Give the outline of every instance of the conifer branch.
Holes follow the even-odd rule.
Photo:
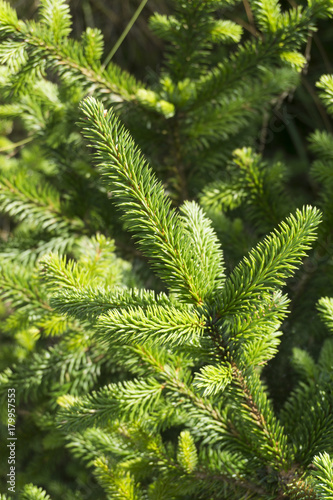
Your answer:
[[[333,490],[333,466],[332,459],[327,452],[318,455],[314,457],[313,464],[315,468],[315,472],[313,472],[313,476],[318,480],[315,484],[313,488],[316,493],[320,499],[327,500],[332,496]]]
[[[65,396],[57,401],[64,408],[59,414],[58,421],[62,428],[69,430],[77,428],[82,429],[87,426],[91,426],[92,422],[100,425],[107,424],[108,420],[117,418],[123,421],[130,416],[136,419],[140,419],[144,414],[158,405],[164,386],[154,378],[152,376],[150,379],[142,380],[127,381],[121,384],[111,384],[97,392],[92,392],[88,396],[79,398],[72,398]]]
[[[28,76],[40,71],[50,70],[52,72],[56,71],[58,75],[68,81],[79,81],[88,92],[92,91],[102,99],[110,102],[133,101],[138,87],[133,77],[111,64],[105,70],[101,71],[90,65],[91,61],[87,60],[81,45],[77,42],[63,43],[62,39],[66,37],[70,29],[70,17],[64,22],[64,13],[67,7],[64,1],[45,3],[41,10],[41,22],[31,24],[18,21],[14,10],[9,8],[7,3],[1,0],[0,7],[1,18],[0,27],[0,32],[4,37],[8,37],[8,44],[18,44],[26,53],[26,62],[22,61],[22,65],[16,76],[17,90]],[[48,31],[44,30],[47,23]]]
[[[44,290],[42,290],[36,280],[32,280],[30,273],[26,272],[27,270],[21,267],[17,266],[13,269],[7,267],[4,262],[1,262],[0,272],[1,294],[4,300],[9,300],[14,307],[25,307],[31,304],[33,307],[47,311],[53,311],[47,300],[47,298]]]
[[[36,353],[26,361],[2,373],[0,377],[0,393],[2,398],[6,397],[8,388],[15,387],[16,395],[18,401],[38,401],[46,395],[54,393],[54,397],[59,396],[59,392],[74,394],[91,390],[101,371],[101,367],[107,363],[107,358],[101,349],[96,349],[93,351],[88,350],[82,341],[82,332],[81,330],[80,341],[76,342],[82,345],[76,349],[70,348],[65,342],[41,353]],[[71,343],[75,346],[74,335]]]
[[[140,247],[145,254],[152,259],[155,267],[161,278],[165,280],[171,290],[177,291],[182,301],[189,301],[200,304],[210,295],[216,280],[221,279],[218,273],[221,269],[221,265],[217,267],[211,278],[199,268],[196,274],[191,273],[192,262],[190,254],[191,242],[177,212],[171,208],[171,201],[166,196],[161,185],[156,179],[129,135],[119,124],[117,119],[111,111],[105,112],[103,106],[92,98],[88,98],[81,104],[81,109],[88,122],[82,122],[81,126],[86,139],[91,141],[90,145],[96,147],[95,158],[103,177],[111,189],[116,201],[123,213],[123,218],[128,224],[129,228],[140,241]],[[202,277],[206,275],[207,283],[206,290],[202,289]],[[216,255],[217,249],[216,243],[214,252]]]
[[[106,290],[101,287],[83,287],[80,289],[66,289],[54,296],[51,300],[51,306],[60,313],[76,317],[78,319],[96,319],[103,314],[110,310],[124,310],[133,309],[133,307],[141,307],[144,311],[147,307],[157,305],[170,305],[170,299],[164,294],[155,294],[154,291],[133,289],[129,290]]]
[[[320,313],[323,320],[327,326],[330,330],[331,331],[333,331],[333,299],[329,297],[322,297],[318,302],[318,303],[317,307]]]
[[[103,487],[103,488],[111,498],[122,500],[144,500],[144,496],[140,489],[138,484],[136,484],[134,478],[127,472],[120,470],[111,469],[106,458],[101,457],[96,459],[94,463],[95,469],[94,473],[98,481]]]
[[[274,416],[273,409],[268,401],[259,379],[253,372],[250,377],[245,377],[243,373],[234,362],[232,365],[233,372],[236,382],[240,386],[245,401],[251,416],[263,433],[266,439],[262,439],[262,447],[267,449],[265,451],[272,455],[271,465],[279,471],[287,469],[292,462],[293,455],[287,443],[287,438],[282,427]],[[263,449],[259,453],[263,453]]]
[[[313,29],[315,20],[323,16],[332,16],[333,12],[330,2],[325,0],[318,0],[302,11],[294,9],[273,20],[271,8],[278,9],[276,2],[269,2],[269,9],[262,9],[263,2],[257,2],[261,7],[258,13],[264,26],[269,29],[265,34],[265,40],[261,42],[248,42],[242,45],[239,49],[230,59],[218,64],[216,68],[206,76],[201,78],[200,86],[195,99],[192,104],[193,108],[197,107],[203,100],[216,98],[222,90],[226,92],[245,74],[249,77],[256,73],[259,66],[267,64],[273,66],[281,62],[280,57],[285,51],[298,49],[300,45],[306,38],[309,28]]]
[[[22,492],[21,490],[20,499],[25,500],[51,500],[51,497],[41,488],[36,486],[31,483],[24,485]]]
[[[187,308],[177,308],[173,306],[149,306],[145,309],[131,307],[127,309],[114,310],[100,316],[97,323],[98,335],[104,342],[129,343],[139,343],[150,342],[157,345],[162,345],[167,344],[171,346],[182,345],[188,343],[196,345],[204,332],[205,324],[205,318],[201,317],[195,310],[191,310]]]
[[[292,215],[282,222],[279,227],[262,241],[250,253],[235,269],[227,280],[219,298],[220,304],[220,317],[226,316],[239,311],[255,302],[262,291],[270,292],[284,285],[286,279],[292,275],[306,253],[310,248],[310,244],[315,238],[315,232],[321,218],[321,214],[316,208],[306,207],[301,211],[297,209],[296,216]]]
[[[26,178],[23,174],[13,176],[2,176],[0,179],[0,208],[7,213],[19,221],[25,220],[37,224],[41,229],[56,232],[67,230],[78,231],[84,231],[83,221],[76,217],[70,218],[65,216],[58,194],[47,184],[41,189],[34,185],[27,185]]]

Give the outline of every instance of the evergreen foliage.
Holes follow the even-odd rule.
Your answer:
[[[310,175],[311,194],[295,185],[292,162],[264,155],[259,140],[263,117],[269,116],[298,85],[309,58],[302,55],[320,20],[333,18],[332,0],[312,0],[287,9],[276,0],[248,0],[244,4],[248,19],[236,17],[241,7],[235,0],[173,0],[169,16],[156,12],[150,19],[151,30],[166,43],[163,67],[144,84],[108,59],[101,30],[88,26],[79,40],[73,39],[70,6],[65,0],[41,0],[36,19],[23,21],[9,4],[0,0],[0,201],[2,228],[0,247],[0,282],[2,306],[0,395],[3,399],[1,437],[7,440],[7,392],[16,389],[16,488],[0,496],[0,500],[96,499],[147,500],[193,499],[244,500],[327,500],[333,497],[333,426],[332,367],[333,295],[332,288],[333,140],[329,130],[312,130],[308,146],[315,158]],[[325,74],[317,84],[323,105],[331,115],[333,108],[333,75]],[[7,475],[7,457],[0,471]]]

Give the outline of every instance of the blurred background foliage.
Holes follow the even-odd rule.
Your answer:
[[[317,189],[307,175],[313,157],[307,146],[307,136],[316,129],[333,132],[333,126],[325,108],[319,99],[315,84],[323,73],[333,73],[333,58],[332,27],[330,19],[318,22],[318,30],[320,37],[316,33],[308,38],[304,54],[308,61],[308,66],[302,71],[301,84],[292,95],[283,96],[273,111],[273,116],[263,118],[262,128],[258,134],[258,149],[265,157],[283,159],[294,172],[294,183],[310,192]],[[169,14],[171,7],[171,2],[167,0],[148,0],[141,13],[112,59],[116,64],[132,73],[140,80],[149,84],[154,81],[163,64],[163,41],[154,35],[148,25],[149,18],[155,12]],[[106,58],[127,26],[140,3],[138,0],[71,0],[69,4],[73,20],[73,36],[79,38],[82,32],[89,26],[101,29],[105,42],[104,58]],[[255,32],[253,21],[247,14],[249,10],[246,0],[223,11],[223,17],[233,20],[244,28],[244,35],[251,37]],[[16,9],[20,18],[33,18],[36,14],[39,5],[38,0],[13,0],[9,3]],[[307,3],[301,1],[284,0],[280,3],[286,8]]]

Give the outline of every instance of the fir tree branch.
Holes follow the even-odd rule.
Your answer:
[[[232,365],[234,379],[241,389],[245,402],[246,407],[249,411],[250,416],[261,430],[266,439],[262,439],[260,454],[265,450],[269,455],[272,454],[271,465],[279,471],[286,470],[293,460],[293,454],[287,442],[287,438],[283,428],[275,417],[273,409],[269,403],[258,376],[252,372],[249,378],[239,369],[234,362]],[[263,457],[268,458],[263,453]]]
[[[144,496],[140,489],[139,485],[135,483],[134,478],[127,472],[109,467],[108,461],[103,457],[96,459],[94,463],[95,469],[94,474],[99,482],[110,498],[122,500],[144,500]]]
[[[165,468],[169,469],[175,483],[176,489],[188,485],[189,489],[187,493],[191,493],[191,488],[193,489],[192,494],[198,493],[202,490],[203,494],[207,494],[207,490],[213,494],[223,486],[225,495],[230,494],[237,495],[237,498],[247,498],[248,493],[255,493],[262,494],[266,491],[254,482],[248,481],[233,469],[223,468],[214,474],[211,470],[207,469],[201,464],[195,465],[193,470],[188,470],[180,463],[183,459],[176,461],[166,453],[165,447],[157,438],[152,446],[152,435],[140,427],[140,440],[143,444],[145,453],[150,463],[155,464],[156,472],[163,471],[165,474]],[[127,428],[122,431],[126,440],[130,442],[134,450],[138,447],[137,434],[131,428]],[[182,473],[181,480],[181,485],[177,486],[177,479],[174,474],[175,470]],[[188,431],[183,431],[180,436],[179,441],[183,433],[188,433]]]
[[[51,500],[51,498],[46,492],[46,491],[41,488],[36,486],[31,483],[29,483],[24,486],[21,492],[20,497],[21,500]]]
[[[317,307],[322,318],[328,328],[332,333],[333,329],[333,299],[329,297],[322,297],[318,302]]]
[[[314,490],[317,494],[320,499],[325,500],[329,500],[333,493],[333,463],[332,459],[327,452],[314,457],[313,464],[316,470],[313,475],[318,481],[314,486]]]
[[[262,291],[270,292],[284,285],[286,279],[294,274],[295,270],[310,248],[310,244],[316,237],[316,230],[321,218],[320,212],[316,208],[306,207],[301,211],[297,209],[296,216],[292,215],[280,224],[278,228],[257,245],[250,253],[235,269],[227,280],[219,298],[221,306],[219,316],[223,317],[241,311],[255,302]]]
[[[83,287],[80,289],[66,289],[60,293],[56,294],[51,300],[51,305],[57,311],[63,314],[67,314],[82,320],[87,319],[94,319],[110,310],[124,310],[133,309],[133,307],[141,307],[144,311],[147,307],[157,305],[170,305],[170,299],[164,294],[155,294],[154,291],[146,290],[116,290],[112,289],[106,290],[101,287]]]
[[[66,217],[58,193],[49,185],[45,183],[42,189],[33,183],[35,179],[31,179],[32,184],[27,184],[26,174],[22,172],[15,176],[1,176],[0,181],[0,207],[7,213],[19,221],[23,220],[35,223],[41,230],[56,231],[73,230],[82,231],[84,226],[83,221],[76,217]]]
[[[196,345],[204,332],[205,324],[205,318],[201,317],[196,311],[186,308],[176,308],[173,306],[160,306],[155,305],[149,306],[144,310],[140,307],[134,308],[133,306],[127,309],[111,310],[107,313],[100,316],[97,323],[98,336],[103,342],[112,343],[140,343],[149,342],[158,345],[168,344],[169,346],[182,345],[186,343]]]
[[[53,393],[54,397],[59,396],[59,393],[72,394],[85,393],[91,390],[101,371],[101,366],[107,363],[107,358],[101,348],[90,350],[82,343],[82,332],[80,332],[81,341],[76,340],[80,346],[77,345],[75,349],[65,342],[40,353],[35,353],[25,361],[2,373],[1,376],[1,396],[6,397],[8,388],[15,387],[17,400],[32,401],[38,401],[46,395]],[[73,337],[71,344],[75,346]]]
[[[63,407],[58,416],[58,422],[61,428],[66,428],[67,430],[80,429],[91,426],[93,424],[106,425],[109,420],[119,419],[123,421],[127,419],[140,419],[141,418],[159,404],[160,399],[165,386],[159,382],[153,377],[143,380],[139,379],[116,384],[110,384],[98,391],[93,391],[87,396],[79,398],[75,398],[64,396],[58,399],[58,403]]]
[[[66,3],[62,1],[45,3],[41,10],[41,23],[25,23],[18,21],[14,10],[9,8],[6,3],[2,0],[0,4],[1,21],[0,26],[0,32],[4,37],[8,37],[8,43],[18,43],[27,53],[27,62],[22,66],[17,74],[17,85],[20,86],[28,74],[32,75],[37,69],[42,71],[47,70],[56,71],[63,79],[79,81],[88,92],[92,91],[102,99],[109,103],[114,102],[133,101],[138,87],[133,77],[116,66],[110,64],[107,69],[100,70],[92,66],[86,58],[82,46],[76,42],[62,43],[62,39],[70,30],[70,18],[62,25],[64,17],[60,12],[66,10]]]
[[[200,86],[195,99],[191,104],[191,108],[194,109],[207,100],[215,99],[222,92],[227,92],[245,73],[249,78],[257,72],[259,66],[264,65],[276,66],[281,64],[281,56],[284,52],[297,50],[306,38],[309,29],[313,29],[314,21],[321,17],[332,17],[332,6],[328,0],[318,0],[302,10],[294,9],[281,15],[276,19],[272,18],[271,8],[277,12],[277,3],[257,2],[261,7],[258,12],[264,27],[269,28],[265,33],[264,41],[248,42],[242,45],[237,52],[218,66],[206,76],[201,77]]]
[[[52,309],[48,302],[45,292],[39,285],[37,281],[32,279],[31,273],[27,272],[27,269],[16,265],[13,269],[5,265],[5,263],[1,261],[0,274],[0,286],[2,291],[1,294],[4,300],[9,300],[14,307],[19,308],[33,305],[37,310],[40,309],[50,312]]]
[[[260,495],[260,498],[266,494],[266,490],[262,487],[244,479],[240,477],[229,477],[228,475],[221,473],[217,474],[213,474],[204,470],[200,470],[194,473],[194,480],[204,481],[211,485],[216,482],[225,484],[229,486],[231,491],[236,494],[245,496],[241,498],[248,498],[249,495],[255,494]]]
[[[111,111],[105,112],[103,106],[94,99],[88,97],[81,105],[82,112],[88,121],[80,123],[85,136],[97,150],[95,154],[96,161],[105,180],[112,190],[115,199],[123,213],[123,218],[128,224],[129,229],[140,239],[140,246],[144,254],[151,258],[158,273],[166,282],[171,289],[177,292],[182,300],[200,304],[211,295],[216,281],[222,279],[218,274],[222,266],[216,267],[210,278],[206,271],[201,269],[199,262],[197,273],[191,273],[192,261],[189,255],[192,243],[177,212],[170,207],[171,203],[135,145],[131,137],[119,124],[117,119]],[[203,290],[202,277],[206,275],[207,282]],[[203,214],[199,214],[202,221],[208,229],[208,220],[204,223]]]

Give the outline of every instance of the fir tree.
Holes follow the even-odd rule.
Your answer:
[[[22,21],[8,4],[0,0],[1,120],[0,206],[8,228],[1,244],[1,286],[3,302],[3,318],[0,390],[5,402],[9,389],[15,389],[17,405],[17,490],[18,498],[35,500],[52,498],[185,499],[330,499],[333,495],[332,339],[325,333],[333,328],[331,213],[332,209],[332,138],[326,131],[313,131],[309,144],[316,157],[311,174],[320,196],[295,196],[288,166],[262,157],[255,149],[263,111],[267,113],[296,87],[306,60],[302,53],[307,37],[316,30],[317,20],[333,16],[331,0],[313,0],[303,7],[283,9],[278,1],[249,1],[251,37],[245,37],[241,25],[229,19],[237,1],[174,1],[171,15],[155,14],[150,21],[151,29],[167,43],[164,65],[149,87],[104,58],[103,36],[97,28],[87,28],[79,41],[72,38],[70,9],[64,0],[41,0],[37,20]],[[292,355],[294,384],[280,399],[272,380],[272,367],[278,380]],[[320,95],[330,114],[333,108],[333,79],[327,74],[319,82]],[[9,493],[0,500],[16,498]]]

